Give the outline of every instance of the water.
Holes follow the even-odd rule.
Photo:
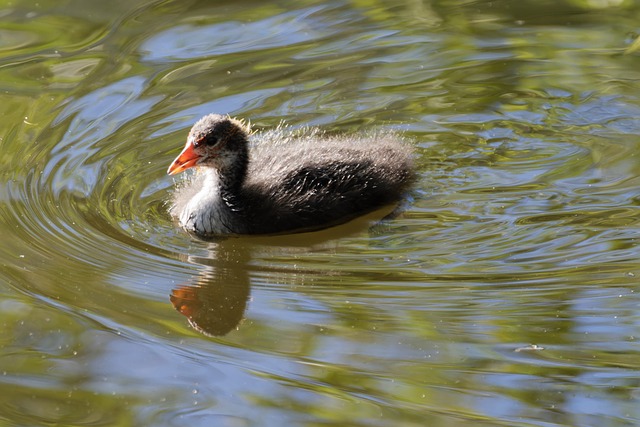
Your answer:
[[[16,1],[0,7],[1,170],[0,369],[0,426],[64,425],[155,426],[371,425],[633,426],[640,422],[638,249],[640,162],[640,69],[637,52],[623,53],[637,36],[640,5],[633,2],[388,2],[105,2]],[[319,126],[330,132],[356,133],[374,128],[402,130],[415,146],[419,179],[408,196],[404,213],[390,222],[377,223],[384,211],[337,229],[299,236],[239,239],[212,244],[191,239],[174,225],[165,210],[175,181],[165,173],[194,121],[210,111],[250,118],[255,129],[271,129],[283,121],[293,126]]]

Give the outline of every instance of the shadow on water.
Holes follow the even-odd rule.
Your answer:
[[[170,300],[176,310],[185,316],[195,330],[207,336],[224,336],[239,326],[243,318],[251,292],[251,262],[255,253],[273,252],[284,253],[297,253],[331,247],[338,239],[367,231],[371,236],[380,233],[386,226],[388,220],[394,218],[402,212],[403,206],[397,208],[389,207],[382,208],[344,224],[321,231],[278,236],[233,238],[210,242],[207,256],[203,257],[187,255],[185,261],[202,269],[191,283],[184,283],[174,288],[170,296]]]

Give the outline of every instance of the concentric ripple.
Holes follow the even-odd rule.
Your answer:
[[[126,79],[111,86],[98,90],[67,104],[50,127],[42,131],[34,144],[29,144],[23,156],[34,166],[25,172],[14,170],[14,179],[7,184],[8,210],[5,215],[16,223],[15,239],[29,243],[30,255],[68,265],[70,270],[107,271],[117,285],[135,282],[131,277],[148,275],[148,271],[157,270],[154,280],[170,279],[175,271],[185,269],[178,261],[178,249],[171,250],[171,239],[183,244],[184,236],[176,236],[177,231],[166,213],[165,205],[172,182],[164,173],[169,157],[160,149],[163,145],[148,139],[147,122],[124,114],[134,112],[142,115],[154,105],[153,100],[140,100],[144,85],[141,79]]]

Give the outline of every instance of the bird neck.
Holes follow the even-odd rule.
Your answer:
[[[246,149],[235,153],[233,157],[230,157],[217,168],[217,170],[212,171],[212,179],[217,182],[217,186],[220,198],[230,209],[235,211],[240,209],[239,195],[246,178],[248,166],[248,154]]]

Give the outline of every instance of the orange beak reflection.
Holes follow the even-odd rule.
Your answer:
[[[184,171],[196,165],[197,162],[201,155],[196,154],[191,143],[187,142],[184,149],[172,163],[169,167],[167,171],[168,175],[173,175]]]

